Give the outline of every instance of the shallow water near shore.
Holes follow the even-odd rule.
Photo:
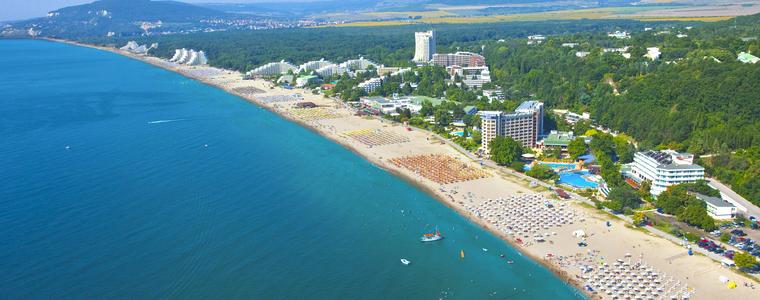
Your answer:
[[[10,299],[141,299],[145,298],[228,299],[584,299],[579,292],[539,265],[418,189],[321,136],[225,92],[162,69],[104,51],[51,42],[26,40],[0,40],[0,132],[5,139],[0,145],[0,241],[0,296]],[[438,226],[446,238],[438,243],[420,244],[419,235]],[[402,265],[400,258],[411,260],[411,265]]]

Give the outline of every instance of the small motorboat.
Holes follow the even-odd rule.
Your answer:
[[[401,261],[401,263],[405,265],[409,265],[411,262],[408,260],[403,258],[399,260]]]
[[[441,240],[443,238],[440,232],[436,226],[436,228],[435,233],[429,233],[423,234],[423,235],[420,239],[421,242],[432,242]]]
[[[512,264],[515,263],[511,260],[508,260],[507,263],[508,264]]]
[[[488,252],[488,249],[486,248],[482,248],[482,251],[487,252]]]

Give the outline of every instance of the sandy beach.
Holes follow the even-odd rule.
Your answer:
[[[523,253],[542,263],[564,279],[582,290],[590,284],[596,293],[585,292],[592,298],[614,299],[670,299],[673,295],[682,300],[685,293],[692,299],[716,299],[722,297],[741,299],[760,299],[760,285],[755,289],[744,285],[752,281],[702,255],[689,256],[685,247],[627,226],[624,222],[578,202],[560,200],[544,187],[530,188],[528,183],[510,174],[482,166],[429,132],[372,117],[360,116],[338,101],[300,89],[286,90],[263,80],[242,80],[241,73],[205,66],[181,66],[158,58],[138,55],[112,48],[81,45],[109,51],[148,63],[222,89],[298,123],[342,145],[380,167],[416,185],[456,211],[500,237]],[[645,282],[653,285],[640,285],[641,278],[625,275],[635,266],[648,273]],[[613,276],[623,276],[612,283],[597,284],[610,269]],[[723,275],[737,283],[736,289],[730,289],[718,279]],[[315,103],[318,108],[297,108],[294,104],[306,101]],[[586,246],[578,246],[582,238],[573,234],[579,230],[584,231]],[[612,289],[629,291],[622,295]]]

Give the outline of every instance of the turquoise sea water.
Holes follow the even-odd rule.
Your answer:
[[[0,40],[0,184],[0,298],[7,299],[448,299],[578,299],[583,297],[555,276],[419,190],[322,137],[229,94],[157,68],[107,52],[44,41]],[[441,243],[421,244],[418,239],[425,229],[431,230],[437,224],[446,237]],[[411,259],[412,265],[401,265],[400,258]],[[467,252],[464,260],[459,259],[460,248]],[[511,266],[499,254],[515,261]]]

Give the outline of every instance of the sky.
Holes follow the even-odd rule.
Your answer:
[[[0,0],[0,21],[20,20],[45,16],[47,12],[68,6],[93,2],[95,0]],[[230,3],[243,3],[266,2],[283,1],[281,0],[187,0],[181,2],[198,3],[221,3],[225,2]]]

